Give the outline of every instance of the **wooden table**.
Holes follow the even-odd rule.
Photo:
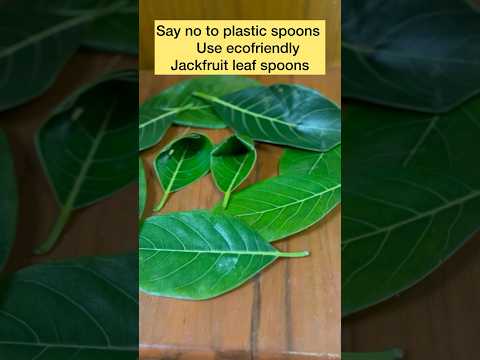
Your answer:
[[[340,358],[340,209],[336,208],[323,222],[287,240],[275,244],[280,248],[291,251],[308,250],[312,254],[309,258],[281,260],[239,289],[215,299],[198,302],[170,299],[140,294],[140,353],[142,359],[332,359]],[[211,208],[223,195],[216,189],[209,175],[199,181],[172,195],[162,212],[184,211],[196,208]],[[295,77],[291,76],[257,77],[262,83],[300,83],[316,88],[338,103],[340,99],[340,72],[338,68],[332,68],[325,77]],[[277,167],[282,148],[258,143],[259,159],[254,170],[247,183],[252,183],[261,179],[277,175]],[[140,78],[140,101],[187,77],[172,76],[154,77],[150,71],[142,71]],[[142,155],[148,164],[163,146],[188,128],[173,127],[161,143]],[[149,188],[154,190],[149,194],[147,208],[151,209],[161,196],[161,189],[150,167],[147,172]],[[230,133],[226,130],[200,130],[217,142]]]

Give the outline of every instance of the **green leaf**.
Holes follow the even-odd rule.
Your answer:
[[[139,213],[139,217],[140,219],[143,215],[147,198],[147,180],[145,175],[145,171],[143,162],[141,158],[139,158],[139,186],[138,193]]]
[[[382,352],[358,353],[342,353],[342,360],[396,360],[403,359],[404,353],[399,349],[393,349],[386,351]]]
[[[219,97],[231,93],[250,87],[261,85],[255,80],[247,77],[231,76],[207,76],[199,77],[184,81],[171,88],[172,96],[169,100],[169,107],[181,108],[188,105],[190,108],[177,114],[174,123],[178,125],[205,128],[225,128],[226,126],[222,118],[220,118],[211,105],[198,97],[192,96],[194,92],[200,92]]]
[[[430,112],[447,112],[480,91],[480,50],[475,36],[470,35],[480,33],[480,15],[467,5],[466,1],[454,0],[423,1],[409,0],[399,2],[389,1],[379,6],[376,0],[348,1],[342,7],[342,96],[408,109]]]
[[[72,18],[66,18],[50,14],[37,14],[29,12],[15,12],[3,9],[0,13],[0,21],[2,28],[0,35],[0,77],[2,81],[0,85],[0,112],[22,104],[44,93],[53,83],[66,62],[76,50],[80,44],[84,24],[91,19],[91,15],[84,15]],[[19,23],[18,19],[23,19]]]
[[[280,252],[267,243],[254,231],[240,221],[228,216],[201,211],[176,213],[148,218],[143,225],[140,235],[140,290],[153,295],[198,300],[213,298],[238,287],[280,257],[297,257],[309,255],[306,253],[284,253]]]
[[[160,142],[168,129],[173,124],[173,117],[177,110],[163,110],[158,107],[156,101],[150,100],[141,105],[139,111],[139,150],[141,151],[149,148]]]
[[[89,258],[36,265],[21,270],[2,281],[0,288],[0,352],[4,359],[26,360],[37,359],[90,359],[95,360],[106,359],[135,360],[138,356],[138,290],[137,286],[138,260],[137,256],[119,256],[108,258]]]
[[[122,52],[134,55],[138,53],[138,1],[134,0],[77,0],[73,1],[63,0],[37,0],[33,2],[29,0],[17,0],[14,2],[10,0],[11,5],[7,3],[8,8],[23,13],[33,11],[38,14],[55,15],[65,17],[76,17],[97,12],[102,12],[107,9],[112,9],[98,19],[95,17],[89,21],[82,38],[82,45],[103,51]]]
[[[165,131],[173,122],[178,125],[206,128],[225,128],[226,126],[222,119],[218,116],[210,103],[191,95],[198,90],[215,96],[219,96],[252,86],[257,86],[259,83],[252,79],[239,76],[203,76],[180,82],[177,84],[148,99],[140,108],[140,151],[157,144],[161,139]]]
[[[341,187],[339,181],[326,177],[310,176],[289,174],[271,178],[255,184],[233,194],[227,209],[223,209],[221,205],[217,205],[213,211],[230,215],[243,221],[255,230],[265,239],[271,242],[282,239],[299,232],[318,222],[340,203]]]
[[[480,197],[480,172],[473,164],[478,163],[480,128],[480,98],[477,97],[448,113],[434,116],[428,114],[394,110],[371,105],[347,105],[344,115],[343,170],[344,201],[342,207],[342,305],[344,316],[396,295],[423,279],[459,249],[479,229]]]
[[[223,207],[226,208],[231,194],[248,176],[252,170],[256,161],[257,155],[254,142],[247,137],[234,135],[229,137],[215,147],[211,153],[211,167],[212,175],[218,188],[225,193]]]
[[[133,81],[131,77],[136,76],[136,71],[127,72],[123,71],[108,76],[79,90],[58,107],[37,133],[36,141],[38,154],[61,208],[59,218],[48,239],[35,252],[42,253],[49,251],[60,235],[73,210],[87,206],[107,197],[137,178],[137,148],[136,133],[138,113],[138,106],[130,100],[138,95],[138,81]]]
[[[301,174],[323,176],[331,177],[340,181],[341,177],[341,146],[339,145],[326,152],[320,152],[322,153],[294,149],[286,148],[280,160],[280,167],[279,171],[281,175],[290,173],[291,174]]]
[[[182,137],[176,139],[164,148],[155,158],[154,165],[157,177],[164,190],[163,198],[160,203],[156,206],[155,211],[159,211],[163,207],[167,200],[170,193],[181,189],[199,179],[208,173],[210,169],[210,155],[213,145],[209,138],[203,134],[191,133]]]
[[[121,10],[117,13],[99,19],[90,24],[88,31],[83,40],[82,44],[88,47],[104,51],[121,52],[133,55],[138,54],[138,10],[136,5]]]
[[[2,271],[8,259],[9,254],[15,238],[17,221],[18,201],[17,189],[14,165],[7,139],[2,130],[0,130],[0,187],[2,194],[0,201],[0,272]]]
[[[341,116],[339,107],[315,90],[298,85],[273,85],[269,87],[255,87],[246,89],[220,97],[214,95],[197,92],[197,96],[213,103],[216,110],[228,126],[234,129],[239,134],[247,135],[256,140],[261,141],[317,151],[326,151],[340,143]]]

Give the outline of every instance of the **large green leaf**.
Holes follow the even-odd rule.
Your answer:
[[[400,2],[369,0],[349,0],[342,3],[342,95],[386,105],[430,112],[443,112],[452,109],[480,91],[480,51],[476,34],[480,33],[480,15],[468,6],[465,0],[432,0],[428,1],[406,0]]]
[[[338,106],[316,91],[299,85],[275,85],[268,87],[257,87],[249,88],[221,97],[204,93],[195,93],[199,97],[213,103],[216,110],[228,126],[234,129],[237,133],[249,136],[255,140],[318,151],[326,151],[340,143],[341,119],[340,110]]]
[[[83,27],[85,23],[91,19],[91,15],[87,14],[71,18],[66,18],[50,14],[38,14],[30,12],[16,12],[3,9],[0,13],[0,21],[2,28],[0,35],[0,80],[0,112],[24,103],[45,92],[52,84],[66,62],[80,45]]]
[[[97,19],[90,24],[87,32],[83,40],[82,44],[95,49],[116,52],[122,52],[134,55],[138,54],[138,10],[136,5],[121,10],[117,13]]]
[[[321,153],[289,148],[285,149],[280,161],[279,171],[281,175],[290,173],[293,174],[302,174],[324,176],[331,177],[340,181],[341,177],[341,146],[339,145],[326,152],[321,152]]]
[[[183,81],[163,91],[147,100],[140,108],[140,151],[154,145],[160,141],[166,129],[173,122],[179,125],[206,128],[222,128],[226,127],[223,119],[218,116],[210,103],[192,95],[195,92],[200,91],[215,96],[222,96],[248,87],[260,85],[254,80],[249,78],[238,76],[204,76]]]
[[[195,300],[207,299],[218,296],[239,286],[280,257],[293,257],[306,256],[308,253],[281,253],[261,238],[258,234],[240,221],[228,216],[201,211],[176,213],[148,218],[143,225],[140,235],[140,290],[153,295]]]
[[[232,195],[228,208],[224,209],[218,204],[214,211],[231,215],[243,221],[255,230],[265,239],[270,242],[278,240],[301,231],[316,223],[329,213],[340,202],[341,192],[341,186],[338,180],[326,177],[288,174],[268,179],[248,187]]]
[[[137,256],[121,256],[109,258],[92,258],[36,265],[21,270],[0,283],[0,353],[3,359],[27,360],[38,359],[56,359],[101,360],[106,359],[133,360],[138,358],[138,290],[137,286],[138,260]]]
[[[234,135],[224,140],[213,149],[211,153],[211,167],[212,175],[218,188],[225,193],[223,207],[226,208],[231,194],[249,175],[255,164],[257,156],[255,146],[252,140],[246,137],[238,135]]]
[[[123,52],[131,54],[138,54],[138,2],[135,0],[77,0],[73,1],[65,0],[15,0],[7,3],[8,8],[23,13],[32,11],[43,16],[46,14],[51,14],[66,17],[77,17],[81,15],[93,15],[93,17],[88,23],[82,38],[82,45],[104,51]],[[108,11],[103,15],[99,14],[97,20],[95,12],[102,12],[110,8],[113,11]]]
[[[82,44],[89,47],[100,50],[116,52],[123,52],[134,55],[138,54],[138,24],[139,20],[138,7],[138,1],[134,0],[96,1],[84,0],[85,3],[84,8],[91,9],[95,7],[99,8],[111,6],[118,2],[120,8],[114,13],[97,19],[90,23],[88,30],[83,40]],[[75,6],[79,6],[80,1],[76,0]],[[72,6],[71,2],[68,2],[68,6]]]
[[[475,98],[447,114],[434,116],[426,114],[404,111],[398,111],[371,105],[348,105],[344,112],[343,173],[344,199],[342,209],[342,303],[344,315],[360,310],[397,294],[421,280],[441,264],[458,249],[480,228],[480,169],[473,164],[478,163],[480,127],[480,98]]]
[[[164,148],[155,158],[154,165],[157,176],[164,191],[163,198],[155,209],[155,211],[159,211],[164,205],[170,193],[177,191],[199,179],[208,173],[210,169],[210,155],[213,145],[209,138],[204,135],[196,133],[191,133],[176,139]]]
[[[139,158],[139,187],[138,192],[139,214],[139,218],[141,218],[143,214],[144,211],[147,198],[147,180],[145,175],[145,171],[143,162],[141,158]]]
[[[15,173],[13,160],[11,154],[7,139],[4,133],[0,129],[0,188],[2,193],[0,201],[0,272],[1,272],[7,260],[13,243],[15,239],[17,219],[18,199]]]
[[[138,95],[138,82],[132,79],[137,75],[135,71],[112,74],[79,90],[58,107],[38,132],[36,139],[38,154],[61,208],[59,218],[48,240],[37,249],[39,253],[46,252],[54,245],[73,209],[85,207],[111,195],[137,178],[137,126],[138,106],[130,100]]]

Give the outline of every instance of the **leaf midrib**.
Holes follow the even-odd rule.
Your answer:
[[[246,164],[247,161],[250,154],[246,154],[242,162],[237,170],[235,175],[229,185],[226,192],[231,192],[235,188],[235,184],[241,173]]]
[[[451,64],[477,65],[479,65],[480,63],[479,61],[469,61],[461,59],[448,59],[436,57],[429,57],[418,55],[415,56],[404,52],[398,52],[390,50],[381,50],[367,46],[365,47],[344,41],[342,43],[342,47],[358,53],[370,55],[375,54],[381,54],[390,56],[395,58],[404,59],[419,60],[432,62],[437,62]]]
[[[280,257],[294,257],[298,254],[303,254],[302,252],[296,253],[287,253],[276,251],[244,251],[222,250],[207,250],[185,249],[172,249],[150,248],[144,248],[140,247],[139,250],[142,251],[167,252],[180,253],[207,254],[232,255],[240,255],[263,256],[269,256],[277,258]]]
[[[224,106],[234,110],[256,118],[259,118],[278,123],[288,127],[297,128],[297,124],[286,122],[279,119],[270,117],[262,114],[252,112],[246,109],[240,107],[214,96],[212,96],[195,91],[193,95]]]
[[[139,129],[141,129],[158,121],[162,119],[171,115],[177,114],[187,110],[201,110],[207,108],[206,106],[193,106],[193,104],[188,104],[184,106],[176,108],[161,108],[161,110],[166,110],[167,112],[151,119],[139,125]]]
[[[0,59],[9,56],[14,53],[28,46],[36,43],[40,41],[56,34],[60,32],[76,26],[89,21],[98,17],[104,16],[114,12],[126,4],[124,2],[120,2],[115,5],[97,12],[89,13],[85,14],[85,15],[70,19],[50,28],[49,28],[25,39],[11,46],[7,47],[0,51]]]
[[[247,213],[241,213],[235,216],[237,217],[241,217],[259,214],[262,214],[274,211],[301,203],[321,196],[327,193],[328,193],[332,192],[341,187],[341,184],[338,184],[319,193],[317,193],[313,195],[306,198],[297,200],[293,202],[292,202],[263,211],[259,211]]]
[[[365,234],[359,235],[355,237],[342,241],[342,245],[347,245],[351,243],[365,238],[392,231],[400,227],[405,225],[416,221],[426,217],[438,214],[442,211],[463,203],[473,199],[480,196],[480,191],[474,191],[469,194],[443,205],[422,213],[420,213],[412,217],[388,226],[383,227]]]
[[[0,345],[9,345],[26,346],[30,347],[34,346],[50,348],[57,348],[74,349],[97,350],[103,350],[126,351],[138,351],[138,348],[134,346],[124,346],[126,347],[118,346],[111,346],[113,345],[107,346],[95,345],[73,344],[64,344],[41,342],[14,341],[0,341]]]
[[[169,192],[171,191],[179,173],[182,167],[185,160],[185,158],[189,148],[189,146],[187,145],[184,150],[179,161],[178,162],[176,167],[171,177],[167,188],[165,191],[165,192]]]

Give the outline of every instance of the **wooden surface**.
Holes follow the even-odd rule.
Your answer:
[[[478,352],[480,328],[480,289],[479,285],[480,271],[480,235],[477,235],[441,267],[418,285],[395,298],[345,319],[342,326],[343,337],[342,348],[346,351],[374,351],[397,347],[405,350],[407,360],[472,360],[478,358]]]
[[[6,132],[13,150],[15,166],[18,181],[19,201],[19,218],[17,230],[17,236],[6,271],[12,271],[32,263],[43,262],[49,259],[60,259],[72,257],[92,255],[110,255],[137,250],[137,187],[134,183],[111,197],[91,206],[75,211],[56,247],[47,256],[32,256],[33,248],[45,240],[58,214],[59,208],[55,200],[54,195],[38,159],[34,143],[34,136],[51,111],[64,99],[81,86],[97,78],[106,72],[124,68],[135,68],[137,64],[136,58],[120,55],[104,54],[91,51],[82,51],[70,60],[52,87],[42,96],[26,104],[0,114],[0,125]]]
[[[306,231],[289,239],[275,244],[283,250],[295,251],[306,250],[312,252],[309,258],[281,260],[275,263],[253,280],[235,291],[211,300],[196,302],[170,299],[140,294],[140,347],[142,359],[334,359],[339,357],[340,349],[340,211],[338,207],[323,221]],[[211,208],[223,195],[216,189],[209,174],[197,182],[171,196],[163,212],[184,211],[196,208]],[[318,89],[336,102],[340,101],[340,69],[329,69],[327,77],[257,77],[264,83],[282,82],[289,83],[301,83]],[[248,183],[276,175],[281,148],[258,143],[259,159]],[[140,95],[141,101],[186,77],[153,77],[149,71],[142,71],[140,79]],[[163,146],[174,137],[189,129],[177,127],[171,129],[162,143],[144,153],[144,159],[149,163]],[[161,198],[161,188],[149,167],[148,174],[149,189],[155,189],[148,196],[148,209]],[[228,134],[228,130],[205,130],[200,130],[217,142]]]
[[[340,66],[340,26],[341,18],[340,14],[341,0],[204,0],[176,0],[172,1],[140,0],[139,4],[140,12],[140,69],[153,69],[153,48],[154,20],[196,19],[209,20],[222,19],[253,20],[278,20],[287,19],[291,20],[310,19],[327,19],[327,64],[331,66]]]

